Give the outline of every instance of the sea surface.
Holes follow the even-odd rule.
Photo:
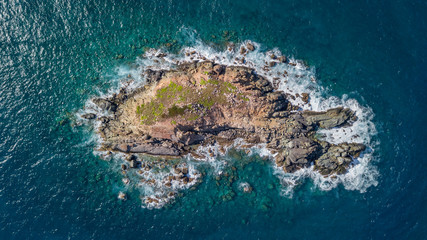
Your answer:
[[[172,1],[42,1],[0,1],[0,239],[425,239],[427,235],[427,176],[425,172],[427,81],[427,3],[423,1],[260,1],[248,0]],[[343,101],[350,99],[364,112],[370,125],[361,125],[358,131],[369,134],[370,159],[363,171],[328,187],[312,177],[298,178],[290,193],[275,170],[258,155],[232,151],[230,164],[236,167],[237,181],[230,185],[224,183],[216,184],[217,165],[212,164],[201,169],[205,174],[203,181],[195,190],[182,190],[182,195],[172,204],[160,209],[147,209],[142,206],[139,189],[125,188],[116,164],[102,159],[94,152],[96,137],[90,127],[77,125],[78,114],[92,97],[103,95],[119,86],[120,80],[129,74],[138,75],[138,69],[150,49],[161,49],[177,57],[181,50],[190,47],[203,51],[213,49],[209,54],[221,54],[229,42],[239,44],[249,40],[255,42],[262,54],[272,50],[305,62],[316,79],[315,91],[320,92],[326,100],[332,95]],[[238,187],[245,182],[254,187],[253,195],[242,194]],[[129,200],[123,202],[116,197],[120,191],[126,191]],[[232,201],[223,201],[222,196],[234,192]]]

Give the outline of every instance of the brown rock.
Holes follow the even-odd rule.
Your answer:
[[[255,50],[255,46],[250,42],[249,41],[246,45],[246,48],[250,51],[254,51]]]

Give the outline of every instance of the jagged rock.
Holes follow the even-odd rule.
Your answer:
[[[341,173],[341,174],[345,172],[347,168],[353,160],[352,158],[359,157],[360,153],[364,151],[366,147],[362,144],[352,143],[344,143],[332,146],[328,148],[327,152],[320,156],[315,162],[315,168],[325,175],[329,174],[333,172]]]
[[[204,136],[197,134],[189,132],[187,132],[183,133],[182,131],[178,131],[174,136],[176,136],[176,137],[172,139],[182,143],[186,145],[191,145],[199,143],[203,141],[204,140]]]
[[[103,110],[114,112],[116,111],[117,107],[118,106],[114,103],[108,100],[100,98],[95,98],[97,99],[93,99],[93,103]]]
[[[314,141],[306,137],[300,137],[302,138],[297,138],[290,141],[286,144],[285,149],[276,159],[276,163],[280,166],[284,165],[283,169],[287,172],[291,172],[297,169],[309,166],[310,163],[319,156],[321,146]]]
[[[144,72],[147,82],[147,83],[151,83],[158,82],[161,78],[163,74],[163,71],[156,71],[149,69],[145,71],[145,74]]]
[[[346,123],[354,116],[354,112],[353,112],[349,109],[345,109],[341,107],[337,107],[339,108],[330,109],[325,112],[321,112],[305,111],[303,114],[304,118],[310,123],[315,124],[322,128],[329,129],[331,128],[340,126]]]

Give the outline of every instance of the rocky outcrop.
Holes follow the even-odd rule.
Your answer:
[[[117,107],[117,106],[114,102],[104,99],[101,98],[97,98],[92,100],[94,104],[96,104],[99,108],[103,110],[112,112],[116,111]]]
[[[321,173],[325,175],[330,174],[334,172],[341,174],[346,172],[346,167],[353,161],[351,157],[358,157],[361,152],[365,150],[366,147],[362,144],[352,143],[348,144],[347,142],[342,144],[336,145],[329,147],[325,153],[315,160],[315,169]]]
[[[104,141],[103,146],[105,150],[165,156],[181,156],[190,153],[200,145],[220,144],[226,145],[239,138],[250,144],[266,143],[269,150],[276,153],[275,164],[287,172],[293,172],[301,168],[312,166],[324,175],[345,173],[353,159],[366,149],[363,144],[347,143],[335,145],[316,138],[315,134],[318,128],[328,129],[350,125],[355,119],[355,114],[349,109],[339,107],[322,112],[300,111],[300,106],[295,106],[288,100],[289,96],[280,91],[275,91],[269,80],[257,74],[252,68],[221,65],[207,61],[203,62],[194,62],[178,65],[175,70],[165,71],[148,70],[143,73],[148,84],[142,88],[128,92],[125,88],[108,99],[97,98],[92,101],[102,110],[112,113],[112,117],[97,118],[101,125],[99,129],[100,135]],[[300,96],[304,103],[309,101],[309,95],[305,93]],[[246,47],[252,51],[256,47],[252,46]]]
[[[305,111],[303,114],[304,118],[306,119],[308,123],[317,125],[322,128],[329,129],[336,127],[338,127],[344,124],[349,123],[349,120],[355,120],[354,117],[354,112],[353,112],[349,109],[345,109],[341,107],[337,107],[339,108],[330,109],[325,112],[321,112]]]

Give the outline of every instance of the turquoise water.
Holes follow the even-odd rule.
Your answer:
[[[344,239],[422,239],[427,235],[426,201],[427,179],[423,169],[425,138],[426,73],[424,69],[427,55],[427,33],[426,4],[419,1],[367,2],[343,1],[168,1],[116,1],[59,1],[8,1],[0,4],[0,239],[184,239],[231,239]],[[321,85],[329,89],[332,96],[346,94],[372,109],[378,133],[374,138],[379,142],[372,164],[379,170],[378,185],[369,187],[366,192],[346,190],[341,185],[329,191],[321,191],[308,179],[295,188],[293,198],[281,197],[281,187],[271,168],[256,156],[234,155],[246,166],[237,166],[235,173],[240,180],[250,182],[255,190],[253,195],[242,195],[237,189],[238,183],[216,185],[215,178],[206,168],[206,180],[193,191],[188,191],[170,207],[158,210],[142,209],[138,191],[129,190],[129,201],[122,202],[117,199],[117,192],[122,188],[121,177],[111,164],[94,156],[91,136],[84,128],[73,126],[73,116],[89,98],[116,86],[117,67],[132,66],[138,57],[151,47],[174,51],[193,43],[183,36],[183,28],[193,29],[204,43],[221,45],[228,41],[254,40],[268,49],[277,47],[285,54],[302,60],[314,67]],[[232,201],[222,202],[221,195],[231,190],[237,194]]]

